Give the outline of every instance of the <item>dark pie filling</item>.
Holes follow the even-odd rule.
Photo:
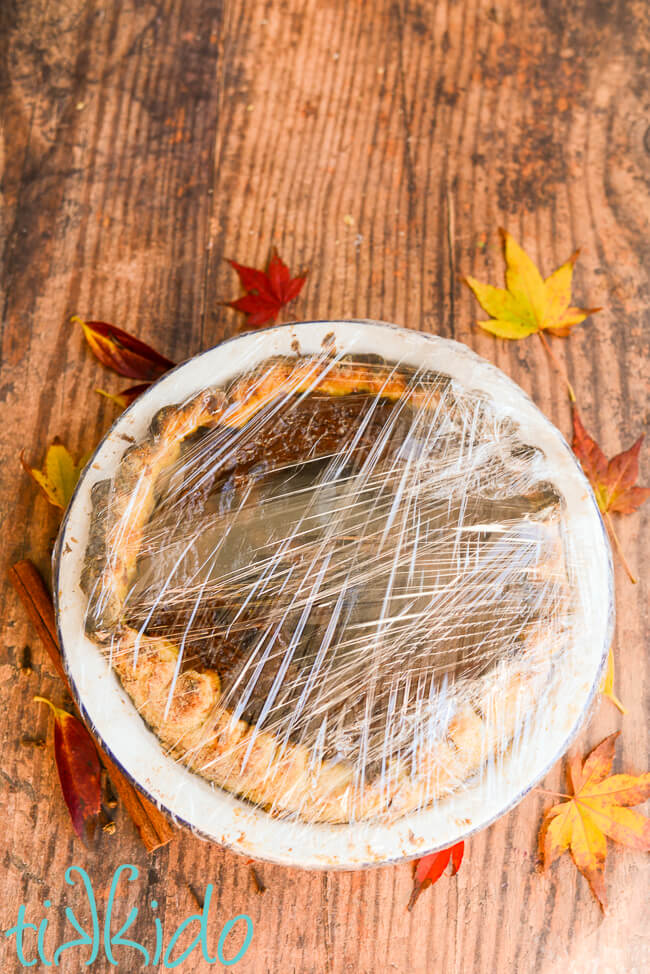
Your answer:
[[[155,635],[168,635],[182,648],[183,666],[218,671],[226,706],[247,721],[293,743],[302,742],[321,758],[344,757],[373,778],[390,755],[411,746],[418,726],[442,735],[454,709],[444,704],[452,683],[482,678],[504,654],[513,654],[539,618],[556,582],[529,580],[528,571],[545,559],[540,524],[559,503],[555,489],[542,483],[529,492],[508,494],[507,475],[496,460],[486,473],[484,489],[469,495],[426,496],[412,525],[392,516],[405,502],[398,489],[405,466],[424,446],[413,407],[359,394],[335,397],[313,394],[253,419],[239,436],[223,429],[201,430],[184,444],[180,463],[158,483],[158,500],[139,553],[137,579],[126,603],[127,624]],[[468,565],[467,590],[453,591],[455,565]],[[521,570],[504,578],[504,566],[512,556],[513,537]],[[482,566],[472,584],[472,559]],[[408,627],[411,618],[421,618],[421,627]]]

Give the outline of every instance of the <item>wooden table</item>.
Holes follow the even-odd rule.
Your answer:
[[[70,318],[73,314],[114,321],[179,361],[237,331],[242,319],[221,304],[241,293],[225,257],[261,266],[274,243],[293,269],[309,267],[308,284],[290,311],[298,318],[376,317],[464,341],[519,382],[562,431],[570,433],[566,391],[536,338],[509,344],[476,329],[477,305],[458,279],[460,271],[500,284],[503,265],[496,228],[505,225],[548,273],[580,245],[574,292],[580,303],[605,308],[566,340],[551,339],[576,388],[584,421],[610,454],[633,442],[647,418],[648,230],[647,4],[508,0],[415,2],[209,0],[24,0],[3,5],[4,137],[4,302],[1,387],[6,406],[0,432],[3,563],[32,555],[45,570],[59,518],[19,468],[19,450],[37,464],[57,433],[78,456],[96,444],[117,413],[114,405],[92,392],[97,385],[117,391],[121,381],[98,366]],[[50,750],[24,746],[21,739],[52,734],[47,710],[31,702],[35,693],[66,699],[13,593],[6,591],[2,652],[2,930],[14,924],[20,902],[36,919],[49,915],[46,951],[72,936],[63,908],[84,902],[63,880],[72,863],[87,869],[102,910],[117,865],[136,863],[141,879],[121,887],[120,914],[142,907],[129,936],[153,944],[148,898],[156,898],[167,936],[196,906],[187,888],[215,884],[211,932],[242,911],[253,919],[255,939],[236,971],[311,974],[349,972],[630,972],[648,970],[647,862],[639,853],[611,849],[606,878],[612,907],[605,919],[567,856],[543,878],[536,871],[536,835],[548,798],[538,792],[470,843],[458,878],[445,877],[407,913],[412,867],[405,865],[354,873],[306,873],[262,865],[265,894],[256,893],[248,865],[239,857],[186,835],[147,857],[129,820],[118,810],[116,831],[86,850],[72,837]],[[617,520],[621,543],[642,581],[633,587],[616,565],[618,690],[629,711],[624,718],[602,699],[576,745],[582,752],[620,726],[617,767],[637,771],[647,768],[648,624],[648,504],[639,514]],[[88,953],[70,951],[59,969],[77,973]],[[2,937],[2,971],[23,970]],[[138,956],[124,948],[119,970],[139,970]],[[545,788],[564,790],[560,764],[546,777]],[[180,970],[214,970],[195,952]],[[21,668],[25,645],[32,645],[32,670]],[[101,954],[91,971],[113,970]],[[646,447],[641,470],[650,479],[650,452]]]

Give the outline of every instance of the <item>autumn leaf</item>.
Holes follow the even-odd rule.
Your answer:
[[[626,709],[614,692],[615,666],[613,647],[610,647],[608,655],[606,670],[599,691],[603,696],[607,697],[622,714],[626,714]]]
[[[631,447],[608,460],[598,444],[586,431],[575,406],[573,412],[573,450],[580,461],[582,467],[594,490],[601,513],[613,512],[628,514],[634,512],[650,495],[650,487],[640,487],[635,484],[638,477],[638,459],[644,436],[640,436]]]
[[[162,355],[150,346],[121,329],[106,322],[94,321],[85,321],[76,315],[70,320],[80,324],[86,339],[92,351],[102,364],[120,375],[148,383],[153,381],[175,366],[173,361]]]
[[[429,886],[437,882],[442,875],[451,859],[452,865],[452,876],[457,873],[462,862],[464,851],[464,843],[462,841],[446,849],[426,856],[417,861],[414,876],[414,883],[407,909],[412,910],[421,892]]]
[[[238,274],[246,295],[225,304],[230,307],[247,315],[246,324],[251,327],[257,327],[275,321],[281,309],[298,296],[306,280],[306,275],[292,278],[288,267],[274,250],[266,271],[261,271],[254,268],[242,265],[234,261],[228,261]]]
[[[25,470],[35,481],[41,489],[51,504],[62,509],[66,508],[72,496],[81,472],[89,456],[85,456],[76,464],[67,448],[56,438],[47,450],[44,466],[42,470],[31,467],[25,462],[23,451],[20,455],[21,462]]]
[[[137,399],[140,395],[150,387],[151,383],[142,383],[128,388],[114,394],[102,389],[97,388],[95,391],[102,396],[112,401],[122,409],[124,409]]]
[[[599,445],[585,430],[577,410],[574,405],[573,414],[573,437],[572,448],[592,486],[600,510],[606,520],[616,546],[630,579],[636,581],[627,564],[610,517],[611,513],[629,514],[635,511],[650,495],[650,488],[637,486],[639,454],[644,437],[640,436],[631,447],[608,460]]]
[[[650,851],[650,821],[639,812],[629,808],[644,802],[650,795],[650,773],[634,776],[627,774],[610,775],[618,732],[608,737],[592,751],[583,763],[577,758],[570,759],[568,778],[573,794],[564,796],[568,800],[554,806],[546,813],[540,832],[540,847],[545,870],[563,853],[569,850],[575,864],[588,881],[603,910],[606,906],[604,870],[607,853],[607,837],[618,843],[642,851]]]
[[[99,758],[92,738],[80,720],[63,710],[53,705],[47,698],[36,696],[33,700],[48,704],[54,715],[54,747],[55,759],[63,796],[70,814],[74,830],[79,837],[83,839],[87,827],[99,813],[101,808],[101,772]]]
[[[476,322],[480,327],[498,337],[515,340],[521,339],[537,332],[546,331],[565,338],[574,326],[599,309],[579,308],[571,305],[571,288],[573,268],[579,254],[578,250],[559,268],[545,280],[536,265],[508,232],[501,229],[506,265],[506,289],[484,284],[469,276],[463,278],[485,311],[490,315],[490,319]]]

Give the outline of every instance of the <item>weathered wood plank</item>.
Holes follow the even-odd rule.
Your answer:
[[[502,343],[474,329],[477,307],[457,276],[461,272],[497,282],[503,271],[495,227],[506,224],[548,273],[581,244],[575,294],[605,309],[554,350],[566,364],[587,425],[611,453],[632,442],[647,421],[648,256],[647,5],[541,2],[318,3],[314,0],[136,3],[26,2],[3,6],[3,253],[2,388],[7,420],[0,426],[0,497],[4,562],[29,554],[45,568],[57,518],[21,475],[16,455],[22,447],[34,462],[57,433],[79,454],[95,443],[114,417],[114,406],[91,393],[96,385],[117,390],[120,382],[95,363],[68,322],[74,313],[115,321],[179,359],[234,332],[240,321],[219,303],[238,294],[237,282],[223,257],[260,264],[274,243],[292,267],[310,267],[309,281],[293,309],[297,317],[379,317],[465,341],[516,379],[566,434],[571,423],[564,388],[538,342]],[[1,926],[10,927],[22,902],[40,918],[45,897],[52,901],[48,949],[70,936],[62,911],[76,896],[62,876],[72,862],[87,867],[104,907],[113,871],[122,862],[137,864],[143,880],[123,887],[120,916],[156,897],[167,936],[196,906],[186,886],[215,883],[212,931],[240,911],[252,916],[254,943],[237,970],[314,972],[571,971],[643,970],[650,960],[644,910],[647,867],[639,855],[618,849],[607,865],[611,910],[604,920],[568,860],[541,878],[535,871],[536,834],[545,800],[535,793],[495,826],[471,840],[459,877],[441,880],[408,915],[409,866],[352,874],[308,874],[262,865],[267,892],[258,896],[242,859],[188,836],[147,858],[121,812],[117,832],[86,851],[72,840],[49,752],[21,746],[21,737],[46,732],[46,715],[30,703],[36,691],[64,699],[35,643],[33,671],[20,670],[23,646],[34,639],[14,599],[7,594],[2,667],[3,892]],[[642,580],[632,587],[617,568],[619,692],[629,710],[623,722],[607,702],[601,703],[578,745],[584,750],[623,723],[619,765],[641,770],[649,764],[644,714],[648,701],[647,510],[619,523],[621,542]],[[128,935],[152,944],[150,913],[143,912]],[[559,789],[562,782],[560,766],[547,777],[546,788]],[[3,970],[22,970],[4,946]],[[206,962],[190,959],[181,970],[207,971]],[[78,971],[72,951],[60,970]]]

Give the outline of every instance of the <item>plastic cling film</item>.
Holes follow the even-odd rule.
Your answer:
[[[126,451],[111,479],[97,483],[82,583],[88,599],[85,630],[100,645],[138,710],[169,755],[196,774],[272,814],[309,822],[388,822],[436,803],[481,778],[496,778],[505,755],[531,747],[540,718],[556,695],[564,655],[573,648],[588,594],[578,592],[580,556],[570,541],[564,501],[547,458],[493,399],[465,388],[448,376],[396,362],[324,352],[315,356],[271,358],[241,374],[225,388],[211,388],[157,412],[145,437]]]

